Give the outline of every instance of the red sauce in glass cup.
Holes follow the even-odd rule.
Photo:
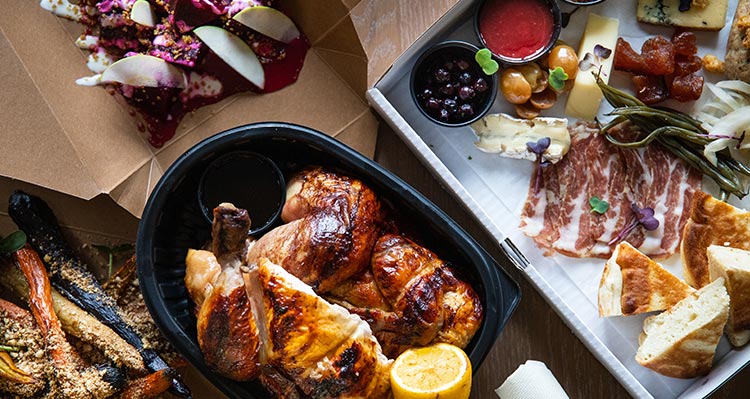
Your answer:
[[[483,7],[479,19],[479,30],[487,48],[497,56],[510,59],[525,60],[535,56],[545,49],[550,42],[554,29],[554,17],[547,2],[542,0],[488,0]]]

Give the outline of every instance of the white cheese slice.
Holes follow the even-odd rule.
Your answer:
[[[514,118],[506,114],[490,114],[471,125],[479,139],[475,144],[480,150],[490,153],[497,153],[503,156],[516,159],[524,159],[535,161],[538,157],[526,147],[528,142],[535,142],[544,137],[549,137],[551,141],[549,148],[543,153],[543,160],[553,163],[558,162],[569,151],[571,140],[570,135],[567,129],[568,121],[564,118],[550,118],[542,117],[529,120]]]
[[[600,45],[613,51],[613,55],[601,61],[601,77],[605,83],[609,81],[619,29],[619,20],[600,16],[590,12],[585,30],[580,43],[578,54],[579,59],[584,59],[586,53],[593,53],[595,45]],[[596,82],[591,70],[587,71],[581,71],[576,75],[574,87],[571,91],[567,101],[565,113],[570,117],[586,120],[593,120],[597,115],[603,95]]]
[[[728,5],[728,0],[711,0],[708,5],[703,8],[695,6],[684,12],[679,11],[679,6],[680,0],[638,0],[637,17],[638,21],[651,24],[673,26],[702,30],[721,30],[725,24]]]

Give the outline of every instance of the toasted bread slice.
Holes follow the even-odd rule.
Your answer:
[[[730,305],[729,318],[725,330],[731,344],[736,347],[742,346],[750,342],[750,251],[728,247],[711,245],[707,251],[711,279],[724,278],[725,286],[730,296]]]
[[[724,286],[724,278],[718,278],[714,282],[691,294],[670,309],[658,315],[648,317],[644,323],[644,330],[640,338],[640,344],[635,358],[638,363],[663,375],[676,378],[692,378],[707,374],[711,369],[714,355],[729,313],[729,296]]]
[[[612,255],[605,265],[598,291],[599,307],[599,313],[601,317],[639,314],[647,312],[663,310],[670,308],[695,290],[687,284],[627,242],[622,242],[615,249]]]
[[[685,225],[681,247],[682,260],[685,279],[690,285],[696,288],[700,288],[710,283],[710,277],[707,254],[707,250],[710,245],[718,245],[750,250],[750,213],[737,208],[715,198],[704,192],[698,191],[693,195],[690,217]]]

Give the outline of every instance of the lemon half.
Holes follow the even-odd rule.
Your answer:
[[[471,391],[472,372],[470,360],[464,351],[459,347],[444,343],[439,343],[427,347],[410,349],[401,354],[394,362],[391,369],[390,377],[393,394],[395,399],[468,399]]]

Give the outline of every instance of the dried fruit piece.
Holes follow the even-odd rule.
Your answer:
[[[694,55],[690,56],[681,55],[677,55],[675,58],[674,70],[673,74],[676,76],[685,76],[697,72],[701,69],[702,65],[702,61],[700,57]]]
[[[643,75],[634,75],[632,79],[635,89],[637,98],[646,104],[654,104],[665,100],[669,98],[669,94],[663,76]]]
[[[629,72],[637,74],[645,74],[646,69],[644,61],[642,56],[636,52],[628,42],[622,38],[618,38],[617,41],[615,54],[613,62],[614,68],[615,70],[620,71]]]
[[[676,76],[673,80],[670,86],[670,94],[673,99],[683,102],[696,100],[701,97],[704,82],[704,78],[693,74],[682,76]]]
[[[680,55],[691,56],[697,54],[697,39],[694,33],[685,31],[679,32],[679,31],[674,34],[672,38],[672,42],[674,47],[674,51],[676,55]]]
[[[642,47],[641,52],[645,65],[647,74],[652,75],[664,75],[674,73],[674,67],[675,53],[673,44],[667,39],[661,36],[656,36],[645,41]]]

